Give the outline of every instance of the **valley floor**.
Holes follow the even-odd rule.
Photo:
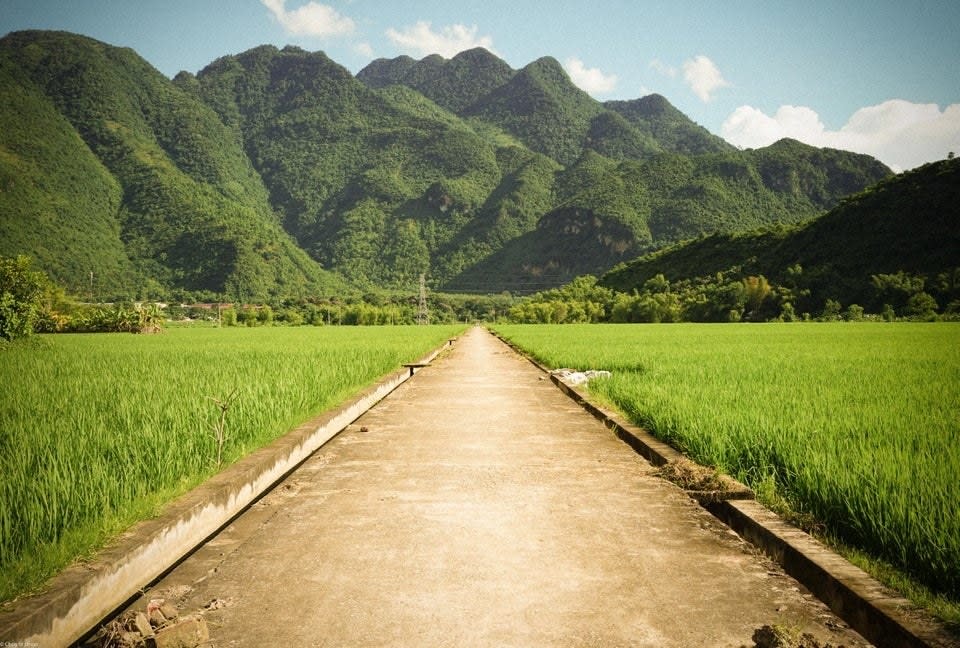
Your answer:
[[[183,612],[205,609],[212,645],[403,645],[750,646],[754,631],[768,624],[797,628],[838,645],[861,646],[866,644],[799,585],[668,482],[653,475],[655,469],[559,391],[534,366],[482,329],[476,327],[462,337],[451,351],[424,369],[321,449],[283,483],[183,563],[144,597],[175,596]]]

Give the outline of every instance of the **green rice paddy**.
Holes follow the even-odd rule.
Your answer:
[[[139,519],[154,515],[163,504],[216,472],[218,449],[213,430],[222,412],[216,403],[235,394],[225,417],[224,465],[279,437],[303,421],[342,402],[382,376],[423,355],[463,329],[463,326],[173,329],[159,335],[101,334],[44,336],[34,344],[9,346],[0,351],[0,601],[7,600],[37,585],[76,558],[85,555]]]
[[[733,325],[611,325],[497,326],[496,330],[551,368],[611,369],[613,377],[591,382],[590,391],[598,398],[614,405],[635,422],[702,463],[714,466],[748,483],[768,501],[784,498],[793,511],[821,523],[829,536],[897,566],[937,592],[960,598],[960,324],[797,323]]]

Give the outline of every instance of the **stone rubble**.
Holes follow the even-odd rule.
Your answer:
[[[149,600],[144,611],[130,610],[101,628],[85,645],[91,648],[197,648],[209,643],[209,631],[204,617],[200,614],[181,616],[178,609],[173,603],[161,598]]]

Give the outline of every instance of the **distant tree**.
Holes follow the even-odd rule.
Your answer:
[[[821,317],[824,321],[836,321],[840,316],[842,309],[842,305],[837,301],[830,299],[826,299],[824,307]]]
[[[762,320],[769,314],[766,307],[772,296],[772,288],[767,279],[762,275],[758,276],[749,276],[743,279],[745,301],[744,308],[747,319],[756,320]]]
[[[670,283],[663,274],[659,273],[646,281],[643,286],[644,291],[651,293],[666,293],[670,291]]]
[[[274,314],[272,309],[270,306],[264,305],[257,312],[256,317],[259,324],[264,325],[269,325],[273,323],[274,318]]]
[[[926,280],[922,275],[916,275],[900,271],[894,274],[879,274],[871,276],[871,281],[875,294],[875,298],[879,303],[890,304],[897,313],[902,312],[912,296],[924,291]]]
[[[780,319],[785,322],[793,322],[797,320],[797,316],[793,304],[789,302],[784,302],[781,307]]]
[[[846,311],[845,318],[848,321],[860,321],[863,319],[864,309],[857,304],[852,304],[848,306]]]
[[[276,313],[275,321],[290,326],[301,326],[306,320],[306,318],[302,312],[293,308],[283,308]]]
[[[909,316],[924,320],[931,320],[936,319],[937,312],[939,308],[937,301],[932,296],[925,292],[921,292],[912,295],[908,301],[905,312]]]
[[[43,301],[49,282],[45,274],[31,269],[31,262],[28,257],[20,255],[15,258],[0,257],[0,338],[11,340],[32,335],[43,306]]]
[[[240,309],[236,316],[237,325],[251,327],[256,326],[259,322],[256,309],[250,306],[245,306]]]

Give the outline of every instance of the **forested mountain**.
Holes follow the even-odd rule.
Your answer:
[[[87,38],[63,33],[25,32],[8,35],[0,43],[0,120],[0,242],[2,254],[31,253],[51,276],[77,292],[103,296],[132,293],[160,294],[172,288],[227,293],[243,298],[333,290],[343,285],[297,247],[275,220],[263,182],[248,160],[239,139],[211,109],[178,88],[129,49],[111,47]]]
[[[169,294],[171,290],[204,291],[243,300],[344,291],[340,275],[358,288],[411,287],[422,272],[434,287],[485,292],[526,291],[562,283],[583,272],[599,273],[650,250],[701,234],[741,231],[776,222],[797,223],[816,215],[891,172],[873,158],[786,141],[764,149],[740,152],[693,123],[660,96],[602,104],[575,87],[557,61],[545,56],[517,71],[484,49],[471,50],[450,58],[376,60],[356,76],[321,53],[267,46],[218,59],[195,75],[184,71],[170,81],[133,52],[67,33],[19,32],[0,38],[0,255],[31,254],[42,268],[74,291],[110,295]]]
[[[733,151],[734,147],[721,138],[711,134],[704,128],[694,123],[659,94],[652,94],[639,99],[627,101],[609,101],[604,103],[604,107],[626,119],[635,129],[655,142],[666,151],[690,155]]]
[[[404,85],[416,90],[442,107],[454,113],[461,113],[482,98],[511,79],[515,73],[509,65],[483,48],[474,48],[460,53],[448,60],[436,54],[417,61],[405,55],[394,59],[379,59],[371,63],[357,74],[357,78],[370,87],[380,88],[392,85]]]
[[[615,268],[600,279],[600,284],[626,293],[640,288],[660,274],[672,282],[713,283],[719,275],[727,282],[762,276],[772,286],[784,286],[792,295],[792,305],[798,314],[803,311],[819,314],[829,299],[844,307],[856,304],[878,314],[887,304],[901,315],[913,296],[925,293],[937,299],[934,310],[950,309],[952,301],[960,298],[960,158],[929,164],[887,180],[849,198],[824,215],[799,226],[778,228],[754,233],[714,234],[667,248]],[[952,311],[960,309],[959,302],[953,304]]]
[[[555,58],[543,57],[517,72],[483,48],[463,52],[448,60],[436,55],[417,61],[407,56],[375,60],[357,74],[357,78],[372,88],[403,85],[419,92],[441,106],[463,117],[478,116],[513,134],[526,145],[563,163],[571,163],[587,148],[616,159],[644,157],[654,153],[669,152],[691,155],[703,153],[735,151],[734,147],[690,120],[661,96],[656,94],[630,101],[612,101],[600,104],[574,85]]]

